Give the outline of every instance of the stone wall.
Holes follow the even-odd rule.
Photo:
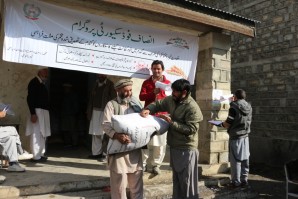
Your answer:
[[[8,115],[4,118],[0,119],[2,123],[11,122],[19,123],[19,133],[23,144],[25,149],[29,151],[29,139],[25,135],[25,127],[27,116],[29,113],[26,101],[27,93],[27,85],[31,78],[35,76],[37,72],[37,67],[30,65],[23,65],[15,63],[3,61],[1,57],[0,64],[0,103],[9,104],[11,105],[11,109],[14,111],[15,115],[13,116]],[[1,25],[0,44],[1,48],[0,49],[0,55],[2,55],[3,51],[2,45],[3,46],[4,33],[3,22]],[[2,0],[0,6],[4,6]],[[1,19],[3,19],[1,14],[2,10],[0,11]]]
[[[250,38],[236,34],[232,34],[232,90],[239,88],[247,90],[248,100],[253,105],[253,115],[252,132],[250,137],[251,153],[251,160],[258,162],[265,162],[273,164],[280,164],[292,158],[297,158],[298,150],[298,64],[297,56],[298,54],[298,39],[297,35],[298,27],[298,2],[293,0],[230,0],[228,7],[226,5],[222,8],[239,15],[260,21],[257,25],[256,38]],[[218,1],[205,1],[206,4],[219,6]]]

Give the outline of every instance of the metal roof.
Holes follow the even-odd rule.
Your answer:
[[[232,21],[248,25],[255,26],[256,24],[261,22],[253,19],[251,19],[238,15],[222,10],[214,8],[198,2],[190,0],[156,0],[158,1],[171,4],[174,5],[187,9],[210,15],[231,21]]]

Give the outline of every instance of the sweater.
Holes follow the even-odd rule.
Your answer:
[[[35,77],[29,82],[28,87],[28,91],[27,102],[31,115],[32,115],[36,114],[35,110],[36,108],[40,108],[45,110],[49,110],[49,99],[47,87],[40,81],[38,77]]]

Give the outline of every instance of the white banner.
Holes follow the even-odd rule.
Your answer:
[[[106,74],[111,75],[142,78],[149,78],[152,60],[162,60],[165,65],[165,75],[172,82],[177,79],[184,78],[189,80],[193,84],[195,76],[198,52],[198,37],[188,35],[176,32],[167,31],[156,29],[150,27],[131,24],[124,22],[60,7],[34,0],[5,0],[5,33],[3,55],[3,60],[13,62],[46,66],[51,67]]]

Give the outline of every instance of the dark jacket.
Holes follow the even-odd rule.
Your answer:
[[[153,114],[157,112],[164,111],[168,112],[173,122],[170,126],[168,130],[167,139],[167,143],[171,148],[180,149],[197,149],[198,145],[198,138],[199,122],[203,120],[203,116],[199,107],[196,101],[189,95],[186,99],[178,103],[173,100],[172,96],[167,97],[162,100],[149,104],[146,108],[150,110],[150,114]]]
[[[111,80],[107,79],[106,78],[106,83],[102,86],[100,87],[98,86],[98,82],[96,81],[90,95],[87,110],[87,118],[90,120],[92,116],[92,114],[93,108],[97,108],[98,110],[103,111],[108,101],[112,100],[113,99],[117,96],[117,94],[114,88],[114,84]]]
[[[250,133],[250,129],[252,117],[252,108],[250,104],[243,99],[241,99],[230,103],[230,109],[233,109],[229,111],[229,118],[230,117],[234,118],[229,128],[228,127],[228,132],[230,136],[230,139],[237,139],[242,137],[246,137]],[[231,116],[230,114],[234,114]]]
[[[42,109],[49,110],[49,97],[47,87],[46,88],[45,84],[41,83],[37,77],[35,77],[29,82],[28,87],[28,91],[27,102],[31,115],[36,114],[35,111],[36,108],[40,108]]]

